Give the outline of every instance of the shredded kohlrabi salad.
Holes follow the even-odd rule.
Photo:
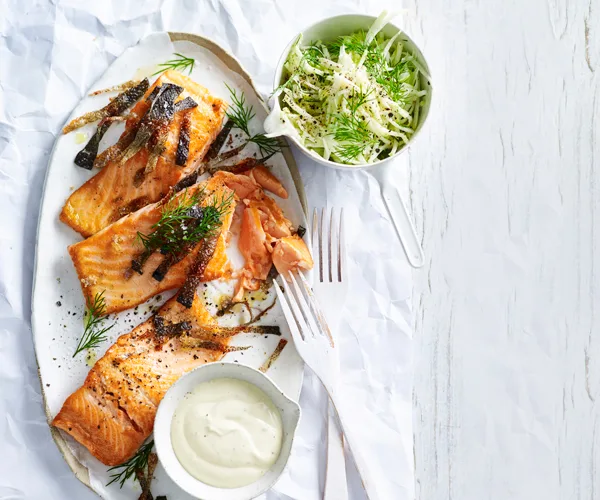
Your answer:
[[[427,91],[422,83],[423,78],[428,81],[429,77],[415,56],[406,47],[400,32],[389,39],[379,32],[390,19],[385,12],[374,23],[370,30],[340,37],[329,43],[317,41],[303,47],[301,34],[293,45],[284,66],[284,82],[275,92],[282,105],[277,117],[279,124],[269,124],[266,131],[274,133],[274,128],[290,130],[290,125],[303,145],[328,160],[351,165],[369,164],[391,156],[408,143],[416,128]]]

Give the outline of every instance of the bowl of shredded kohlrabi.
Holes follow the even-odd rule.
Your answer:
[[[420,50],[405,33],[389,22],[392,17],[385,12],[377,18],[364,15],[343,15],[326,19],[310,27],[292,40],[282,55],[275,76],[275,89],[271,103],[272,111],[265,122],[265,130],[271,136],[285,135],[292,139],[300,149],[320,163],[339,168],[352,168],[378,165],[389,160],[405,150],[421,128],[428,114],[432,92],[429,68]]]

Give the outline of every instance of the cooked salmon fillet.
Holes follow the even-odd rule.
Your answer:
[[[88,449],[92,455],[105,464],[111,466],[121,464],[132,456],[152,431],[158,405],[168,389],[181,375],[202,364],[219,360],[224,355],[222,350],[184,346],[177,336],[158,335],[153,316],[129,333],[119,337],[102,358],[96,362],[81,387],[68,397],[51,424],[65,431]],[[177,302],[175,298],[170,300],[156,313],[169,323],[189,322],[194,330],[201,325],[214,324],[214,320],[196,296],[191,309],[187,309]],[[221,339],[220,344],[225,346],[228,339]],[[213,335],[206,335],[208,340],[213,341]]]
[[[177,100],[181,100],[189,96],[199,105],[195,108],[175,114],[168,127],[165,149],[152,172],[148,173],[140,184],[139,175],[145,169],[150,152],[145,147],[122,165],[117,161],[111,161],[103,169],[74,192],[67,200],[60,215],[61,220],[85,237],[89,237],[127,214],[163,198],[171,187],[193,170],[196,165],[202,158],[221,128],[226,106],[225,102],[211,95],[205,88],[178,72],[170,70],[162,74],[150,88],[146,94],[132,109],[131,116],[127,121],[124,135],[134,128],[150,107],[146,99],[156,86],[166,83],[177,84],[185,89]],[[189,119],[190,129],[189,154],[184,166],[176,166],[176,153],[183,114]]]
[[[87,239],[70,246],[68,249],[77,272],[86,301],[91,302],[96,294],[104,293],[107,314],[124,310],[135,306],[163,291],[180,287],[185,282],[189,268],[201,246],[199,245],[180,261],[172,266],[160,282],[152,276],[153,272],[166,257],[159,252],[152,254],[144,265],[144,271],[142,275],[131,269],[133,259],[137,258],[144,249],[138,237],[138,232],[149,235],[152,231],[152,226],[160,219],[165,200],[147,206],[121,219]],[[226,251],[229,230],[235,203],[232,202],[222,218],[222,224],[215,251],[203,275],[203,281],[209,281],[224,275],[228,262]],[[221,177],[213,177],[207,181],[190,187],[176,196],[190,196],[202,188],[206,194],[205,202],[214,197],[218,199],[226,199],[232,195],[232,191],[225,186]]]

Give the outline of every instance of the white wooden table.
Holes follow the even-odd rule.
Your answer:
[[[600,256],[596,251],[600,232],[600,177],[594,168],[600,153],[595,117],[600,112],[596,71],[600,72],[600,0],[407,0],[397,4],[407,9],[399,22],[422,49],[433,71],[434,99],[428,124],[408,158],[410,202],[426,256],[426,267],[414,273],[415,290],[413,297],[415,368],[413,405],[417,499],[422,500],[539,500],[600,498],[598,432],[600,385],[598,303]],[[43,157],[53,144],[52,125],[65,111],[56,109],[53,117],[38,116],[33,108],[16,119],[2,99],[3,66],[0,60],[0,131],[8,142],[0,142],[0,151],[13,140],[12,121],[22,124],[21,139],[43,135],[44,151],[35,154],[39,166],[21,165],[19,171],[10,169],[26,151],[13,151],[0,170],[5,210],[15,210],[6,221],[26,227],[18,241],[5,232],[0,237],[0,273],[13,288],[0,289],[0,305],[9,313],[0,329],[0,348],[12,362],[0,366],[0,380],[12,389],[24,387],[25,395],[14,408],[0,396],[0,409],[10,416],[0,420],[0,440],[9,444],[19,463],[0,468],[0,499],[32,498],[25,492],[47,491],[48,498],[93,498],[60,460],[45,426],[28,328],[29,298],[36,212],[43,175]],[[397,2],[356,0],[350,3],[340,0],[326,6],[317,0],[298,3],[258,1],[240,11],[241,2],[218,0],[199,4],[199,16],[227,15],[242,35],[231,47],[238,57],[260,69],[257,84],[268,87],[279,47],[265,42],[246,43],[264,12],[288,12],[300,28],[322,17],[350,10],[375,14]],[[108,61],[73,61],[96,77],[121,49],[119,44],[135,44],[140,31],[167,29],[188,31],[205,21],[176,18],[178,2],[154,2],[123,10],[123,21],[99,28],[108,16],[101,3],[87,4],[76,30],[105,33],[99,40]],[[51,3],[16,0],[0,3],[0,33],[12,34],[3,40],[15,58],[29,52],[18,44],[19,25],[39,39],[38,52],[56,46],[65,34],[53,31],[53,20],[82,7],[71,1],[56,9]],[[204,35],[226,40],[231,26],[206,23]],[[269,23],[272,39],[287,40],[292,35]],[[33,484],[49,477],[58,479],[55,484]],[[127,27],[144,25],[134,36]]]
[[[412,157],[411,202],[428,261],[424,270],[416,273],[415,326],[417,341],[414,404],[417,497],[423,500],[510,499],[536,500],[600,498],[598,406],[600,384],[598,307],[600,214],[600,174],[595,170],[600,152],[597,124],[600,103],[597,99],[600,62],[600,2],[557,0],[462,1],[450,2],[423,0],[415,3],[417,21],[434,74],[435,108],[424,141]]]

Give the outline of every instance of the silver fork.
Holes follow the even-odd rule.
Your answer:
[[[337,389],[339,369],[335,363],[335,344],[331,340],[330,331],[322,311],[316,300],[315,296],[303,273],[289,273],[284,277],[279,276],[276,281],[279,286],[274,287],[291,332],[298,353],[321,381],[327,392],[334,407],[348,446],[352,454],[368,498],[372,500],[378,499],[377,486],[370,463],[361,453],[360,439],[356,428],[351,425],[350,416],[354,409],[352,404],[341,399]]]
[[[319,209],[315,208],[313,214],[311,232],[316,273],[313,285],[313,290],[318,301],[325,314],[327,322],[331,330],[332,342],[339,342],[338,327],[344,302],[347,295],[348,285],[346,266],[346,254],[344,236],[343,207],[338,211],[333,208],[328,212],[323,208]],[[344,500],[348,498],[344,451],[343,438],[335,419],[335,410],[330,402],[328,406],[327,449],[327,464],[323,500]],[[338,349],[334,349],[334,368],[339,370],[339,362]]]

